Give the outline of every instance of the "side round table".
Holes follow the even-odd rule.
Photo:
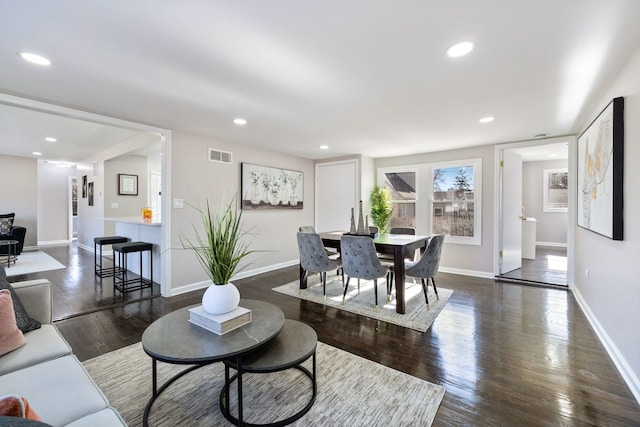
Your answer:
[[[230,367],[241,373],[271,373],[293,368],[300,370],[311,380],[312,395],[307,404],[299,411],[285,419],[269,423],[259,424],[244,422],[245,426],[260,426],[277,427],[287,425],[299,419],[310,410],[315,401],[317,391],[316,370],[316,357],[317,335],[314,329],[304,323],[286,318],[284,325],[280,333],[266,345],[245,355],[241,361],[240,370],[236,359],[229,358],[225,360],[225,384],[220,394],[220,407],[223,414],[233,424],[238,424],[238,419],[232,415],[229,406],[229,395],[231,383],[237,379],[237,373],[230,377],[229,372]],[[311,372],[301,364],[312,357],[312,370]],[[243,400],[240,394],[238,401]]]

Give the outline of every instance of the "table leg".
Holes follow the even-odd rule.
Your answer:
[[[237,375],[237,382],[238,392],[237,396],[238,402],[238,426],[244,426],[243,417],[243,412],[242,377],[242,357],[238,356],[236,361]]]
[[[405,276],[404,253],[403,247],[397,245],[394,249],[394,269],[395,277],[396,299],[396,312],[400,314],[404,314],[406,309],[405,304]]]
[[[157,360],[152,358],[152,394],[154,397],[157,393]]]

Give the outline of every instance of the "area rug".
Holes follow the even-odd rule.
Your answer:
[[[61,269],[66,268],[65,266],[44,252],[38,251],[23,251],[17,258],[15,263],[11,263],[10,268],[6,268],[6,262],[4,263],[6,274],[8,277],[46,271]]]
[[[445,392],[443,387],[419,379],[319,342],[317,349],[317,380],[318,388],[316,400],[308,413],[292,425],[301,426],[431,426]],[[149,426],[220,426],[233,425],[223,417],[218,406],[219,394],[224,382],[224,367],[222,363],[215,363],[185,375],[166,389],[153,405],[149,418]],[[151,395],[151,360],[138,343],[84,362],[85,367],[110,401],[131,427],[141,426],[144,409]],[[245,421],[253,423],[273,422],[282,419],[305,406],[311,393],[310,380],[296,369],[290,369],[279,373],[243,375],[243,405]],[[158,363],[159,384],[186,367]],[[233,397],[231,402],[232,414],[237,407]],[[311,359],[303,365],[311,370]],[[230,394],[235,398],[235,386]]]
[[[361,280],[359,293],[356,279],[351,280],[344,304],[342,302],[343,291],[341,277],[331,275],[327,277],[326,291],[327,299],[323,297],[322,286],[318,279],[319,275],[309,277],[307,289],[299,289],[299,280],[274,288],[274,291],[298,298],[322,304],[423,332],[427,330],[446,304],[454,291],[438,287],[439,300],[437,299],[432,286],[428,287],[428,293],[430,306],[427,310],[421,285],[418,279],[414,285],[412,278],[407,278],[405,292],[406,309],[404,314],[396,314],[396,307],[395,290],[392,299],[389,303],[386,298],[386,283],[384,279],[378,279],[378,296],[379,310],[375,309],[373,286],[373,281]]]

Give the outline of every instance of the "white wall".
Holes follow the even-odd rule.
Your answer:
[[[566,245],[567,240],[568,212],[544,212],[543,207],[543,171],[546,169],[553,169],[568,168],[568,160],[552,160],[550,161],[543,161],[527,162],[523,163],[523,200],[524,214],[528,217],[533,217],[537,219],[536,240],[538,242],[561,244]]]
[[[637,165],[640,153],[640,49],[637,49],[627,64],[613,80],[611,84],[582,119],[580,129],[581,133],[613,98],[621,96],[625,97],[624,192],[624,241],[614,241],[579,227],[575,227],[575,274],[573,288],[575,294],[636,397],[640,401],[640,334],[637,329],[640,324],[640,311],[637,306],[640,301],[640,282],[637,265],[640,258],[640,205],[637,189],[640,178],[640,170]]]
[[[36,248],[38,239],[37,214],[37,160],[33,158],[10,156],[0,156],[0,184],[3,188],[0,192],[0,214],[15,212],[15,225],[24,226],[27,230],[25,237],[24,248]]]
[[[38,245],[42,245],[69,242],[69,206],[69,176],[76,176],[76,168],[57,167],[56,165],[48,163],[38,163],[37,174],[37,194],[38,204],[37,211],[38,233]]]
[[[495,150],[493,145],[456,150],[428,153],[392,158],[376,159],[376,168],[404,165],[414,165],[438,162],[473,159],[482,158],[482,210],[481,245],[446,244],[442,254],[440,268],[444,271],[493,277],[494,235],[494,178]],[[426,229],[427,220],[421,219],[430,217],[429,203],[419,203],[416,207],[417,220],[416,227],[417,234],[431,234],[430,230]],[[429,178],[427,173],[419,173],[417,186],[419,192],[418,197],[424,200],[428,195],[429,188],[428,183]]]
[[[130,217],[141,216],[141,210],[147,203],[148,198],[147,193],[148,187],[147,183],[148,177],[148,172],[147,157],[138,155],[125,155],[108,160],[104,162],[104,199],[105,201],[104,212],[105,217]],[[118,195],[118,189],[119,185],[118,174],[137,175],[138,179],[138,195]],[[111,222],[106,222],[104,226],[104,231],[105,235],[115,235],[115,223]]]
[[[182,249],[179,235],[194,236],[193,225],[200,226],[201,221],[197,213],[188,203],[203,206],[207,197],[218,207],[223,197],[228,201],[240,190],[240,167],[242,162],[302,171],[304,175],[304,209],[290,209],[255,211],[243,210],[243,220],[246,229],[252,230],[256,236],[250,248],[267,251],[252,255],[247,269],[251,271],[283,265],[291,265],[299,259],[296,237],[299,225],[314,224],[314,161],[246,146],[232,144],[199,135],[174,130],[172,134],[171,179],[171,199],[183,199],[186,206],[182,209],[171,209],[171,293],[180,293],[206,281],[207,277],[191,251]],[[233,165],[208,162],[208,147],[233,152]],[[265,289],[269,289],[270,283],[264,283]]]

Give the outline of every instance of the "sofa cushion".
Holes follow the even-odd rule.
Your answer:
[[[0,375],[8,373],[63,356],[71,354],[71,348],[61,335],[56,327],[52,325],[42,325],[42,328],[23,334],[27,344],[1,357],[0,358]]]
[[[74,355],[68,355],[0,376],[0,395],[9,394],[16,394],[27,398],[44,422],[56,426],[67,425],[88,415],[109,407],[106,397],[92,380],[87,372]]]
[[[18,328],[24,333],[40,328],[41,324],[36,320],[31,318],[21,302],[15,291],[6,278],[6,273],[4,267],[0,264],[0,289],[7,289],[11,292],[11,296],[13,301],[14,311]]]
[[[116,410],[110,407],[86,416],[66,426],[67,427],[104,427],[125,426],[127,425]]]
[[[26,343],[23,333],[18,328],[16,322],[10,290],[2,289],[0,292],[0,325],[2,325],[0,328],[0,356],[10,352],[22,346]]]
[[[4,214],[0,215],[0,235],[9,235],[11,231],[13,224],[15,216],[15,213],[11,213],[9,214]]]

